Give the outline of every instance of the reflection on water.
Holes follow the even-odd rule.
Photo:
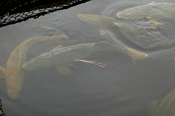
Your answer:
[[[7,115],[51,115],[71,116],[78,115],[89,116],[93,115],[98,116],[126,116],[130,115],[157,116],[174,116],[174,75],[175,65],[174,60],[175,54],[174,49],[174,36],[175,38],[174,27],[175,18],[166,14],[168,18],[162,19],[160,18],[154,19],[154,15],[158,15],[157,11],[151,13],[151,17],[142,19],[138,18],[130,20],[115,17],[117,13],[126,9],[142,5],[150,8],[152,1],[143,1],[99,0],[95,0],[66,10],[56,12],[39,18],[35,20],[31,20],[10,26],[1,28],[0,33],[2,33],[0,51],[1,55],[0,62],[1,69],[0,73],[2,78],[0,82],[0,93],[3,104],[3,109]],[[161,0],[162,3],[166,2],[172,3],[173,1],[169,0],[165,1]],[[162,12],[167,12],[167,5]],[[63,35],[61,41],[55,41],[60,40],[60,36],[55,35]],[[147,12],[141,9],[140,11],[146,14]],[[129,16],[135,15],[129,12]],[[102,69],[100,66],[106,66]],[[136,12],[140,10],[132,10]],[[70,39],[64,39],[68,37]]]

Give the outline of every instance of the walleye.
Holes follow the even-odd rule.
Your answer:
[[[6,70],[5,68],[1,66],[0,68],[3,72],[4,73],[2,77],[6,78],[6,82],[8,95],[10,98],[14,100],[18,98],[22,86],[23,80],[27,73],[26,70],[22,69],[22,65],[26,62],[26,55],[29,48],[34,44],[41,41],[50,40],[58,40],[60,42],[64,39],[68,37],[64,35],[56,35],[54,36],[36,37],[30,38],[24,41],[17,46],[13,51],[9,57],[9,58],[6,65]]]
[[[110,17],[105,16],[101,15],[84,14],[80,14],[76,16],[78,17],[78,18],[89,23],[99,26],[101,29],[105,29],[113,32],[127,32],[133,34],[136,38],[145,37],[151,38],[156,41],[161,43],[161,44],[166,47],[173,46],[171,45],[173,44],[168,41],[164,39],[161,38],[165,38],[157,31],[156,35],[154,30],[154,34],[153,32],[149,32],[144,26],[134,24],[125,22],[126,21],[121,21],[121,20]],[[157,35],[158,33],[159,35],[159,36]],[[159,37],[160,36],[162,37]]]
[[[54,67],[55,66],[58,72],[62,75],[69,75],[73,72],[69,69],[68,70],[68,65],[71,63],[76,62],[77,59],[83,59],[97,52],[102,51],[116,51],[123,52],[129,55],[133,61],[147,58],[148,55],[145,53],[132,49],[128,48],[124,48],[119,46],[115,44],[111,44],[106,41],[99,41],[101,42],[94,43],[90,43],[80,44],[69,46],[63,47],[59,46],[55,48],[49,52],[44,53],[30,60],[23,64],[22,68],[31,71],[29,70],[34,70],[38,69]]]
[[[175,109],[174,111],[175,107],[175,88],[163,99],[158,108],[157,107],[157,101],[155,100],[150,103],[149,109],[148,111],[151,116],[174,116],[175,114]]]

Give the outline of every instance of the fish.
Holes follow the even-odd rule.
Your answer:
[[[68,37],[65,35],[55,35],[53,36],[46,36],[36,37],[30,38],[24,41],[17,46],[10,55],[8,60],[6,64],[6,68],[2,66],[0,66],[1,71],[4,73],[0,77],[4,78],[2,77],[6,78],[7,93],[8,93],[9,98],[13,100],[17,99],[20,93],[21,88],[23,83],[24,77],[25,77],[27,73],[26,70],[23,69],[22,66],[26,61],[26,55],[29,48],[34,44],[42,41],[49,40],[57,40],[55,41],[60,42],[66,38]]]
[[[175,87],[172,91],[171,89],[171,92],[163,99],[158,108],[157,107],[157,102],[158,101],[154,100],[150,103],[148,110],[148,113],[152,116],[174,116],[175,114],[175,109],[174,111],[175,107]]]
[[[147,30],[147,28],[145,28],[145,26],[138,25],[131,23],[126,22],[121,20],[106,16],[102,15],[85,14],[78,14],[77,17],[81,20],[89,23],[92,24],[99,26],[101,31],[105,29],[115,33],[124,32],[130,33],[135,36],[135,37],[139,39],[139,38],[144,37],[150,38],[155,41],[162,45],[164,47],[169,47],[174,45],[163,37],[161,33],[157,31],[156,30],[156,34],[154,30],[154,33]],[[100,33],[103,35],[103,32]]]
[[[122,11],[120,11],[115,15],[119,18],[124,19],[131,19],[146,20],[148,21],[151,27],[153,27],[154,30],[157,30],[157,26],[163,25],[164,24],[155,20],[159,19],[163,19],[170,18],[175,16],[174,9],[175,11],[175,3],[157,3],[154,2],[144,5],[134,7],[126,9]]]
[[[129,55],[130,56],[132,60],[138,60],[147,58],[148,56],[146,53],[142,52],[129,48],[124,48],[118,45],[109,43],[106,41],[99,41],[101,42],[93,43],[86,43],[73,45],[69,46],[64,46],[66,47],[59,46],[48,52],[42,54],[32,59],[31,59],[23,64],[22,68],[26,70],[32,71],[32,70],[48,68],[52,67],[56,67],[57,71],[62,75],[67,76],[65,75],[69,75],[73,72],[69,69],[68,65],[71,63],[76,62],[76,59],[82,59],[86,58],[91,55],[97,52],[102,51],[117,51],[122,52]],[[89,62],[87,61],[86,61],[84,62]]]
[[[161,19],[170,18],[175,16],[175,11],[174,13],[175,7],[175,3],[157,3],[154,2],[144,5],[134,7],[126,9],[122,11],[120,11],[115,15],[119,18],[126,19]]]

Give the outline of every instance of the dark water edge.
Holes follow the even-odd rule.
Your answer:
[[[2,99],[3,109],[7,116],[15,115],[36,116],[42,115],[43,116],[49,115],[54,116],[80,116],[78,115],[89,116],[148,116],[148,105],[153,100],[157,100],[159,104],[162,100],[175,86],[174,84],[175,80],[174,75],[175,75],[174,46],[168,49],[158,48],[153,51],[149,49],[147,45],[151,45],[151,41],[140,39],[139,40],[135,39],[129,35],[124,35],[127,39],[118,34],[109,34],[113,37],[117,38],[117,42],[125,46],[133,48],[148,53],[148,59],[136,61],[136,65],[133,65],[131,58],[122,53],[116,52],[100,52],[89,57],[85,60],[91,60],[104,63],[107,65],[105,69],[97,66],[80,62],[76,62],[70,65],[70,69],[74,72],[69,76],[63,76],[58,73],[55,67],[47,69],[41,69],[31,72],[25,77],[19,98],[16,100],[10,100],[7,94],[6,88],[5,79],[1,79],[0,84],[0,98]],[[106,36],[101,36],[99,32],[99,27],[83,22],[77,18],[77,14],[95,14],[99,15],[106,14],[111,17],[116,18],[115,14],[119,11],[127,8],[150,3],[154,1],[148,0],[150,1],[142,0],[141,1],[135,0],[95,0],[76,6],[67,10],[59,11],[43,16],[35,20],[31,19],[17,24],[1,28],[0,33],[1,37],[0,42],[0,65],[5,66],[8,58],[12,51],[23,41],[29,38],[37,36],[44,36],[65,34],[69,37],[70,41],[63,43],[66,45],[72,45],[82,43],[96,42],[102,40],[106,40]],[[160,27],[159,30],[165,37],[173,43],[175,43],[174,39],[175,35],[174,31],[175,27],[174,25],[175,17],[169,19],[161,20],[165,25]],[[56,44],[52,42],[43,42],[33,46],[28,52],[27,57],[28,60],[40,54],[51,50]],[[172,0],[159,0],[158,2],[175,2]],[[149,42],[145,45],[144,43]]]

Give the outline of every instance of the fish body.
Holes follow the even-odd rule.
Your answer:
[[[132,54],[131,52],[138,52],[135,54],[134,55],[138,54],[136,55],[139,57],[140,55],[140,59],[145,59],[147,56],[147,54],[141,52],[138,55],[139,51],[135,50],[136,51],[128,51],[128,49],[121,47],[115,44],[111,44],[105,41],[99,41],[101,42],[93,43],[78,44],[76,45],[68,46],[56,49],[55,48],[49,52],[45,53],[42,54],[30,60],[23,64],[22,68],[26,69],[27,70],[34,70],[43,68],[47,68],[51,67],[56,66],[58,72],[62,72],[59,70],[63,70],[62,71],[66,68],[67,68],[66,66],[71,63],[75,62],[75,59],[83,59],[99,51],[116,51],[123,52],[127,54],[128,54],[128,52]],[[132,55],[130,56],[131,58],[132,56]],[[64,69],[63,68],[64,66]]]
[[[158,108],[157,107],[157,101],[155,100],[150,103],[150,104],[149,111],[148,109],[150,115],[153,116],[174,116],[175,114],[175,109],[174,111],[175,107],[175,88],[163,99]]]
[[[175,16],[175,3],[150,3],[150,4],[138,6],[127,9],[124,10],[119,12],[116,14],[118,18],[127,19],[161,19],[170,18]]]
[[[22,86],[23,80],[27,72],[25,71],[27,70],[22,69],[22,65],[26,62],[26,55],[29,48],[35,43],[46,40],[54,40],[56,39],[60,41],[68,37],[64,35],[60,35],[58,36],[54,36],[38,37],[34,37],[26,40],[19,44],[13,51],[9,57],[8,62],[7,60],[6,68],[2,67],[0,67],[0,68],[4,73],[6,79],[7,91],[10,98],[14,100],[18,98]]]
[[[126,22],[121,20],[110,17],[105,16],[101,15],[84,14],[80,14],[76,16],[78,17],[78,18],[86,22],[99,26],[100,28],[108,30],[114,32],[125,32],[133,34],[134,36],[138,38],[143,37],[151,38],[152,39],[157,42],[160,42],[163,46],[167,47],[172,46],[172,43],[168,42],[170,41],[165,40],[165,36],[164,38],[157,30],[157,32],[156,34],[152,32],[148,31],[148,29],[144,26],[138,25],[131,23]]]

